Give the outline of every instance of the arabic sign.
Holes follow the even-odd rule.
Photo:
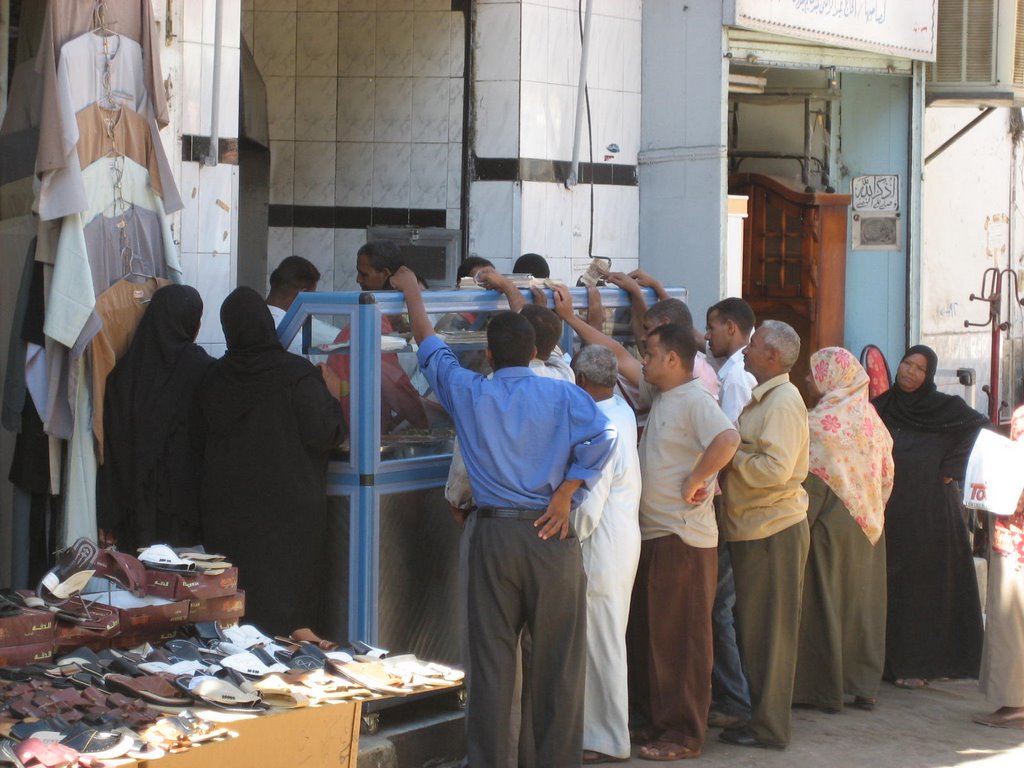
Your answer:
[[[852,181],[852,207],[854,211],[897,211],[899,207],[899,176],[894,174],[855,176]]]
[[[735,0],[733,25],[850,49],[879,52],[907,58],[930,61],[935,61],[936,25],[938,0]]]

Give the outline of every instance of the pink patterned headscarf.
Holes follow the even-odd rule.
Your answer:
[[[844,348],[828,347],[812,354],[810,360],[811,374],[822,398],[809,413],[810,441],[810,472],[822,479],[837,494],[873,545],[882,535],[885,506],[893,488],[892,440],[890,434],[868,399],[869,376],[853,355]]]

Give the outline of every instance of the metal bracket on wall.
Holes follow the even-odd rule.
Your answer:
[[[994,107],[987,107],[981,113],[932,152],[924,158],[924,165],[928,165],[933,160],[944,152],[996,110]]]

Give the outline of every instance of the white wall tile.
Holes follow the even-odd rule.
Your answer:
[[[623,139],[623,92],[591,88],[590,93],[592,128],[591,128],[594,144],[593,154],[595,163],[620,162],[618,153],[610,153],[607,148],[611,144],[618,144],[621,150]],[[613,155],[610,159],[606,155]]]
[[[548,14],[547,82],[564,85],[577,85],[581,47],[578,25],[575,14],[564,9],[550,8]]]
[[[637,161],[637,155],[639,148],[641,124],[641,94],[625,92],[623,96],[622,119],[622,140],[620,144],[620,152],[617,162],[630,165],[635,165]]]
[[[546,158],[547,154],[548,90],[548,85],[541,82],[523,81],[521,85],[521,107],[519,116],[520,146],[520,156],[530,158]]]
[[[296,82],[295,137],[299,140],[334,141],[336,137],[337,127],[337,80],[333,77],[297,77]]]
[[[339,43],[338,36],[339,27],[336,13],[311,13],[299,12],[297,16],[297,39],[302,42],[297,47],[296,74],[302,76],[337,76]]]
[[[339,7],[339,0],[302,0],[297,5],[297,10],[310,12],[319,11],[337,11]]]
[[[461,201],[463,172],[463,145],[459,143],[451,143],[448,148],[446,192],[446,203],[448,208],[461,208]]]
[[[372,204],[376,207],[392,207],[405,208],[409,206],[410,192],[410,145],[406,143],[377,143],[374,148]]]
[[[283,259],[293,254],[292,243],[293,229],[290,227],[268,227],[268,248],[267,259],[268,269],[272,269],[278,265]]]
[[[221,66],[219,96],[219,119],[218,132],[221,137],[237,137],[239,120],[238,116],[240,80],[240,48],[223,48]],[[210,51],[211,66],[209,71],[210,85],[206,88],[207,73],[204,60],[204,94],[208,91],[213,94],[212,71],[213,46],[203,46]],[[203,125],[209,125],[209,115],[212,109],[212,96],[209,102],[204,101]]]
[[[182,283],[196,288],[198,281],[198,254],[194,253],[183,253],[178,254],[182,271]]]
[[[475,127],[474,146],[477,155],[481,157],[511,157],[518,156],[518,135],[519,83],[514,81],[489,81],[477,83],[475,87]]]
[[[409,204],[411,208],[437,209],[446,208],[446,191],[449,147],[448,143],[436,144],[421,144],[411,145],[410,166],[411,175]]]
[[[412,100],[412,90],[413,78],[377,78],[375,84],[373,139],[376,141],[408,142],[411,138]]]
[[[293,195],[295,169],[294,164],[294,141],[277,141],[271,140],[269,199],[270,204],[292,204],[294,200]]]
[[[450,72],[451,36],[451,12],[448,11],[413,13],[413,34],[414,48],[412,73],[417,77],[448,77]]]
[[[378,12],[375,57],[375,72],[378,77],[407,77],[413,75],[413,12]]]
[[[265,78],[269,76],[286,76],[295,74],[296,54],[296,13],[271,12],[263,13],[257,12],[255,18],[255,42],[254,57],[261,75]]]
[[[521,248],[523,252],[533,252],[543,254],[547,253],[546,230],[544,222],[547,215],[547,188],[553,185],[537,182],[523,182],[521,192],[521,223]]]
[[[367,142],[342,142],[337,144],[336,182],[335,191],[335,205],[344,206],[369,207],[372,203],[373,153],[374,144]]]
[[[449,138],[449,115],[450,111],[449,86],[449,78],[415,78],[412,82],[412,100],[411,140],[415,142],[447,142]]]
[[[639,94],[641,90],[641,46],[642,38],[640,21],[626,20],[621,22],[623,31],[623,90]]]
[[[448,136],[450,142],[461,142],[463,135],[464,109],[464,81],[460,78],[449,78],[449,121]]]
[[[229,256],[230,248],[232,185],[232,166],[224,164],[213,166],[199,165],[199,193],[199,222],[197,244],[197,251],[201,253],[219,253]]]
[[[334,291],[358,291],[359,287],[355,280],[356,266],[356,255],[359,248],[367,242],[367,234],[365,229],[335,229],[334,234],[335,255],[334,278]],[[322,282],[320,286],[326,286]]]
[[[589,230],[591,218],[590,203],[590,185],[581,184],[573,188],[571,228],[572,236],[572,258],[588,258]]]
[[[520,46],[520,7],[516,2],[499,5],[480,5],[476,10],[474,50],[475,54],[476,81],[511,81],[519,78]]]
[[[199,211],[199,164],[194,162],[184,162],[180,164],[179,189],[184,205],[180,218],[180,224],[176,234],[179,245],[179,250],[183,253],[198,253]]]
[[[451,37],[450,41],[451,47],[450,64],[451,68],[450,73],[452,77],[462,77],[464,73],[465,51],[465,19],[462,13],[453,13],[451,19]]]
[[[284,140],[293,140],[295,135],[295,77],[268,77],[264,76],[264,80],[267,88],[268,114],[268,126],[271,139]]]
[[[580,194],[574,189],[568,189],[560,184],[547,184],[547,209],[542,221],[544,222],[546,247],[545,256],[550,260],[567,264],[571,257],[572,245],[572,210]],[[569,278],[568,269],[563,267],[560,277],[565,281]]]
[[[547,112],[546,117],[547,139],[547,159],[571,160],[575,119],[575,107],[577,90],[574,86],[547,85]]]
[[[469,217],[469,245],[470,253],[480,255],[493,261],[498,260],[510,261],[514,254],[518,256],[518,249],[513,249],[516,242],[513,231],[513,209],[516,191],[514,182],[474,182],[471,189]]]
[[[326,142],[319,141],[313,142],[301,141],[295,143],[295,166],[294,199],[295,205],[334,206],[335,196],[336,143],[332,141]]]
[[[338,113],[336,138],[340,141],[372,141],[374,132],[375,80],[371,78],[338,78]]]
[[[203,341],[209,343],[224,343],[223,333],[219,319],[220,307],[224,299],[232,289],[231,282],[231,256],[227,253],[200,253],[198,256],[197,283],[196,287],[204,301],[203,317],[199,337]]]
[[[377,19],[376,13],[369,12],[338,13],[338,76],[373,76],[375,71],[375,62]]]
[[[241,0],[223,0],[222,21],[222,34],[221,39],[225,48],[239,48],[240,42],[240,30]],[[215,43],[214,24],[210,25],[209,31],[203,42]],[[207,3],[206,5],[211,6],[215,14],[216,3]]]
[[[334,282],[335,258],[334,229],[325,228],[302,228],[296,227],[293,231],[293,253],[310,261],[317,267],[321,274],[320,286],[332,286]]]
[[[414,9],[418,11],[450,11],[452,5],[451,0],[414,0]]]
[[[253,11],[255,6],[254,0],[242,0],[242,11]]]
[[[377,7],[378,11],[410,11],[414,9],[415,5],[415,0],[377,0]]]
[[[592,22],[593,41],[589,52],[590,58],[588,65],[588,82],[591,86],[609,90],[622,90],[624,66],[623,58],[624,50],[624,38],[623,21],[616,18],[594,15]]]
[[[548,18],[549,12],[548,7],[523,3],[522,10],[521,76],[523,80],[541,83],[548,81]]]
[[[376,10],[377,4],[377,0],[338,0],[339,11],[371,11]]]
[[[203,42],[203,11],[206,4],[203,0],[184,0],[182,11],[182,22],[180,36],[181,42]]]
[[[204,104],[202,86],[203,45],[197,43],[191,43],[187,42],[182,44],[182,64],[181,133],[199,135],[203,134],[202,115]]]
[[[461,210],[457,208],[446,210],[446,228],[451,229],[461,229]]]

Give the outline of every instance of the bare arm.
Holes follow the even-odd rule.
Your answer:
[[[583,484],[583,480],[573,480],[565,479],[553,494],[545,513],[534,522],[534,527],[542,527],[537,536],[545,540],[557,535],[559,539],[564,539],[568,534],[570,527],[570,516],[572,496]]]
[[[586,320],[589,325],[596,330],[601,331],[604,323],[604,312],[599,290],[592,286],[588,288],[588,303]]]
[[[662,300],[670,298],[670,296],[659,281],[648,273],[638,269],[629,274],[641,287],[649,287],[654,291],[658,300]]]
[[[506,296],[511,311],[518,313],[527,303],[520,291],[513,285],[512,281],[492,268],[486,268],[479,271],[476,278],[479,284],[488,289],[499,291]]]
[[[690,504],[696,504],[705,500],[711,494],[706,485],[710,479],[730,462],[740,443],[740,435],[736,429],[727,429],[716,436],[688,477],[684,479],[681,492],[684,501]]]
[[[646,303],[644,299],[641,285],[630,275],[619,272],[608,273],[606,277],[609,283],[617,286],[629,295],[631,306],[631,324],[638,351],[642,354],[645,352],[645,337],[644,322],[647,310]]]
[[[428,337],[434,335],[433,325],[428,318],[423,301],[421,289],[416,275],[409,268],[402,266],[390,278],[391,285],[395,289],[403,292],[409,313],[414,338],[418,344]]]
[[[568,289],[563,286],[557,286],[552,289],[554,297],[554,312],[577,333],[586,344],[594,344],[606,347],[615,353],[620,373],[635,386],[639,386],[640,379],[642,375],[642,366],[623,346],[600,331],[592,327],[576,315],[573,310],[572,299]]]

